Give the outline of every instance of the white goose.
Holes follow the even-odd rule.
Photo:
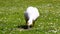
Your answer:
[[[28,27],[29,27],[34,24],[33,22],[39,17],[39,13],[37,8],[35,7],[31,7],[33,6],[29,7],[28,6],[27,11],[26,9],[24,16],[25,14],[26,24]]]

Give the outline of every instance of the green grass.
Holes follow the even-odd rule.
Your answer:
[[[0,34],[60,34],[60,0],[0,0]],[[38,19],[35,23],[35,26],[30,30],[25,30],[21,31],[17,28],[19,24],[20,27],[20,25],[24,25],[25,23],[24,15],[24,11],[25,11],[27,7],[28,7],[31,6],[37,7],[40,13],[40,17]]]

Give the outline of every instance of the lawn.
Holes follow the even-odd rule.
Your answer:
[[[0,34],[60,34],[60,0],[0,0]],[[20,30],[18,27],[18,26],[23,25],[25,25],[24,12],[25,11],[27,7],[30,7],[28,6],[33,6],[38,8],[40,15],[36,22],[35,21],[35,26],[29,30]]]

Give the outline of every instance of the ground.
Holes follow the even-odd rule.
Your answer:
[[[60,0],[0,0],[0,34],[60,34]],[[33,6],[38,8],[40,15],[36,22],[35,21],[35,26],[29,30],[23,30],[18,28],[18,26],[25,25],[24,12],[25,11],[27,7],[30,7],[28,6]]]

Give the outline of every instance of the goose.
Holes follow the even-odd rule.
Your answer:
[[[29,28],[31,27],[29,26],[33,26],[37,18],[39,17],[39,13],[37,8],[35,7],[29,6],[31,7],[28,7],[24,13],[25,19],[26,20],[26,24],[28,27]]]

